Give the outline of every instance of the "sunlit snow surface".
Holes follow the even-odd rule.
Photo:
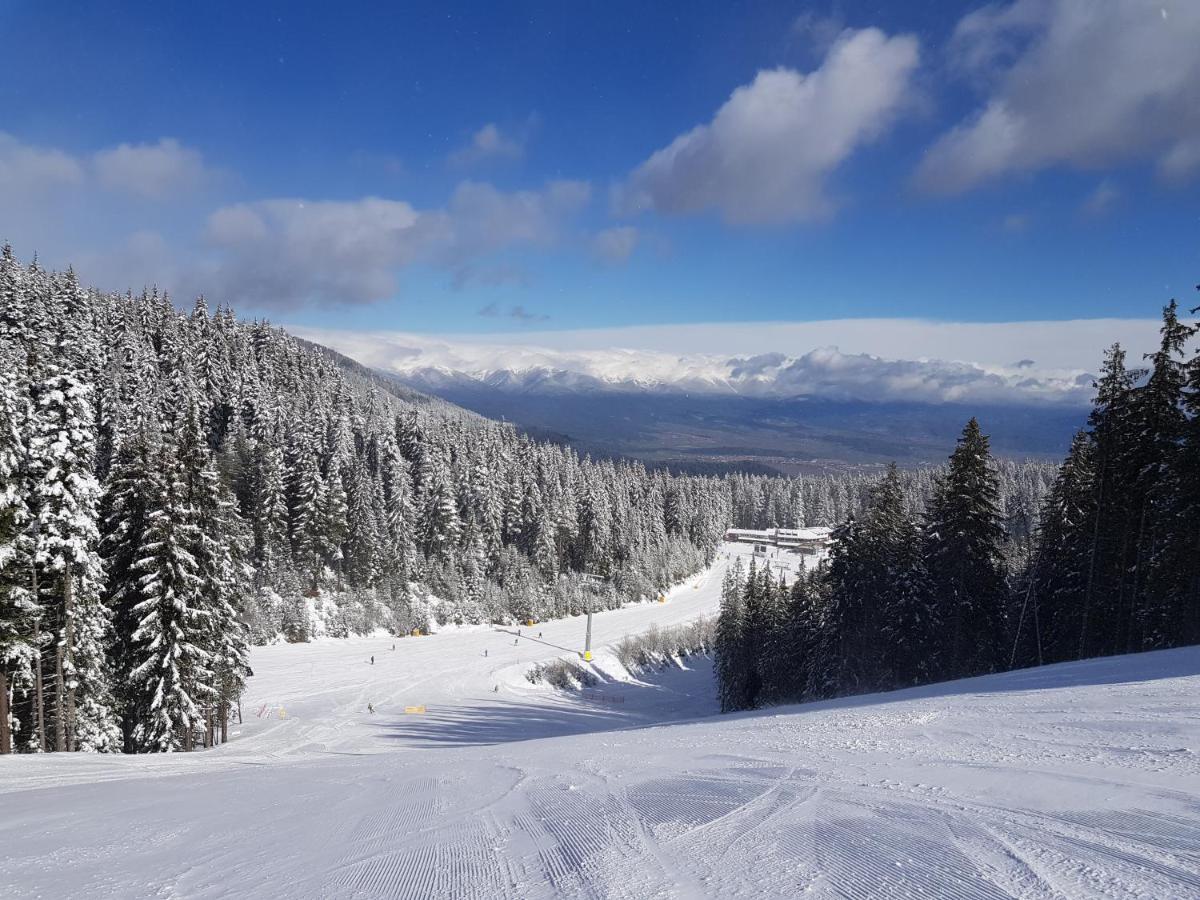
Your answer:
[[[528,665],[581,647],[582,618],[507,633],[484,628],[395,641],[385,637],[257,649],[244,722],[228,745],[214,751],[154,758],[67,756],[0,758],[0,897],[432,897],[475,898],[604,897],[1105,897],[1200,898],[1200,647],[1071,664],[880,695],[715,718],[708,665],[639,682],[611,680],[588,702],[524,682]],[[595,644],[716,610],[724,559],[715,570],[674,590],[668,600],[596,616]],[[426,714],[404,714],[405,705],[426,705]],[[600,665],[617,673],[612,657],[600,653]]]

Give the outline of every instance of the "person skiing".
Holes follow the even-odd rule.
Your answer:
[[[498,685],[497,683],[494,687],[494,693],[498,693]]]
[[[368,704],[368,712],[371,714],[375,713],[374,712],[373,704],[370,701]]]
[[[488,657],[488,650],[489,649],[485,648],[484,653],[485,658]]]
[[[370,658],[370,664],[373,665],[374,663],[374,658],[373,654]]]

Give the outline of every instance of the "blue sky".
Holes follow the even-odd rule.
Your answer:
[[[156,281],[183,297],[201,291],[246,313],[313,327],[443,332],[501,332],[679,323],[897,317],[989,321],[1151,316],[1173,294],[1188,302],[1200,271],[1200,5],[1190,2],[1022,0],[1012,3],[649,3],[309,4],[57,4],[0,1],[0,239],[116,290]]]

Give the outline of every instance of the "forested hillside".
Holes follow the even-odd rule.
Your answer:
[[[837,524],[859,515],[869,506],[882,475],[870,473],[787,477],[735,474],[729,475],[733,519],[736,527],[757,529],[798,527]],[[1057,466],[1044,462],[995,459],[993,465],[997,481],[998,509],[1008,540],[1005,547],[1009,556],[1025,558],[1039,519],[1041,503],[1055,481]],[[945,470],[945,466],[896,471],[906,513],[913,517],[920,516],[936,492],[939,481]]]
[[[872,508],[876,479],[860,476],[794,478],[673,476],[632,462],[596,461],[395,385],[324,347],[297,340],[264,322],[239,322],[228,308],[209,309],[203,298],[185,315],[161,294],[117,295],[86,289],[72,275],[20,264],[5,247],[0,270],[0,705],[0,750],[176,750],[222,740],[228,714],[249,675],[249,644],[388,629],[397,635],[438,625],[547,619],[653,596],[710,561],[725,528],[836,524]],[[1041,498],[1052,478],[1044,465],[1000,462],[993,501],[1006,575],[1027,565]],[[943,490],[939,470],[894,473],[908,520]],[[602,586],[586,583],[582,573],[601,576]]]
[[[1193,341],[1200,328],[1180,321],[1174,300],[1164,309],[1160,348],[1140,367],[1130,367],[1119,345],[1107,350],[1088,427],[1078,433],[1034,521],[1025,513],[1018,518],[1026,524],[1015,530],[1013,514],[1036,493],[1036,469],[999,465],[991,456],[988,440],[974,419],[966,426],[946,469],[933,476],[892,470],[871,487],[861,508],[846,504],[850,519],[839,530],[830,563],[787,584],[773,579],[766,568],[732,569],[724,587],[716,650],[721,705],[728,711],[774,702],[824,698],[989,673],[1016,667],[1200,643],[1200,359]],[[734,510],[765,525],[764,502],[776,518],[801,500],[776,481],[735,480]],[[1011,487],[1024,481],[1034,489],[1011,492]]]
[[[248,673],[246,644],[284,636],[303,641],[315,625],[334,635],[382,625],[398,633],[436,623],[545,618],[652,594],[706,564],[729,520],[728,490],[720,480],[651,475],[640,465],[589,460],[438,402],[409,403],[365,372],[261,322],[238,322],[226,307],[210,311],[202,299],[184,316],[162,294],[112,295],[81,288],[74,275],[21,266],[6,247],[0,260],[0,694],[13,710],[0,709],[3,749],[171,750],[213,741]],[[580,583],[582,570],[608,579],[598,596]]]

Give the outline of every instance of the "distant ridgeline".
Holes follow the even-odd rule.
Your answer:
[[[248,673],[247,644],[284,637],[303,641],[318,622],[326,633],[343,634],[384,626],[399,634],[430,623],[542,619],[649,596],[706,565],[730,520],[729,486],[719,480],[648,473],[640,464],[583,460],[570,449],[532,442],[511,428],[387,384],[327,349],[301,343],[265,323],[239,323],[227,308],[210,313],[201,299],[190,316],[179,314],[164,295],[121,296],[82,289],[73,275],[20,266],[7,246],[0,261],[0,697],[0,750],[172,750],[216,741]],[[607,579],[596,597],[577,575],[585,571]]]
[[[973,418],[965,428],[947,468],[936,473],[891,471],[880,481],[848,491],[840,480],[826,486],[748,477],[732,477],[735,518],[745,527],[792,525],[794,510],[823,502],[852,517],[836,531],[829,565],[809,571],[790,585],[774,580],[766,569],[733,567],[726,578],[715,643],[719,693],[724,710],[890,689],[1020,667],[1200,642],[1200,357],[1195,346],[1200,327],[1180,322],[1174,300],[1164,309],[1160,347],[1143,368],[1129,368],[1119,345],[1107,350],[1088,427],[1078,434],[1037,511],[1031,501],[1042,494],[1042,467],[994,463],[988,441]]]

